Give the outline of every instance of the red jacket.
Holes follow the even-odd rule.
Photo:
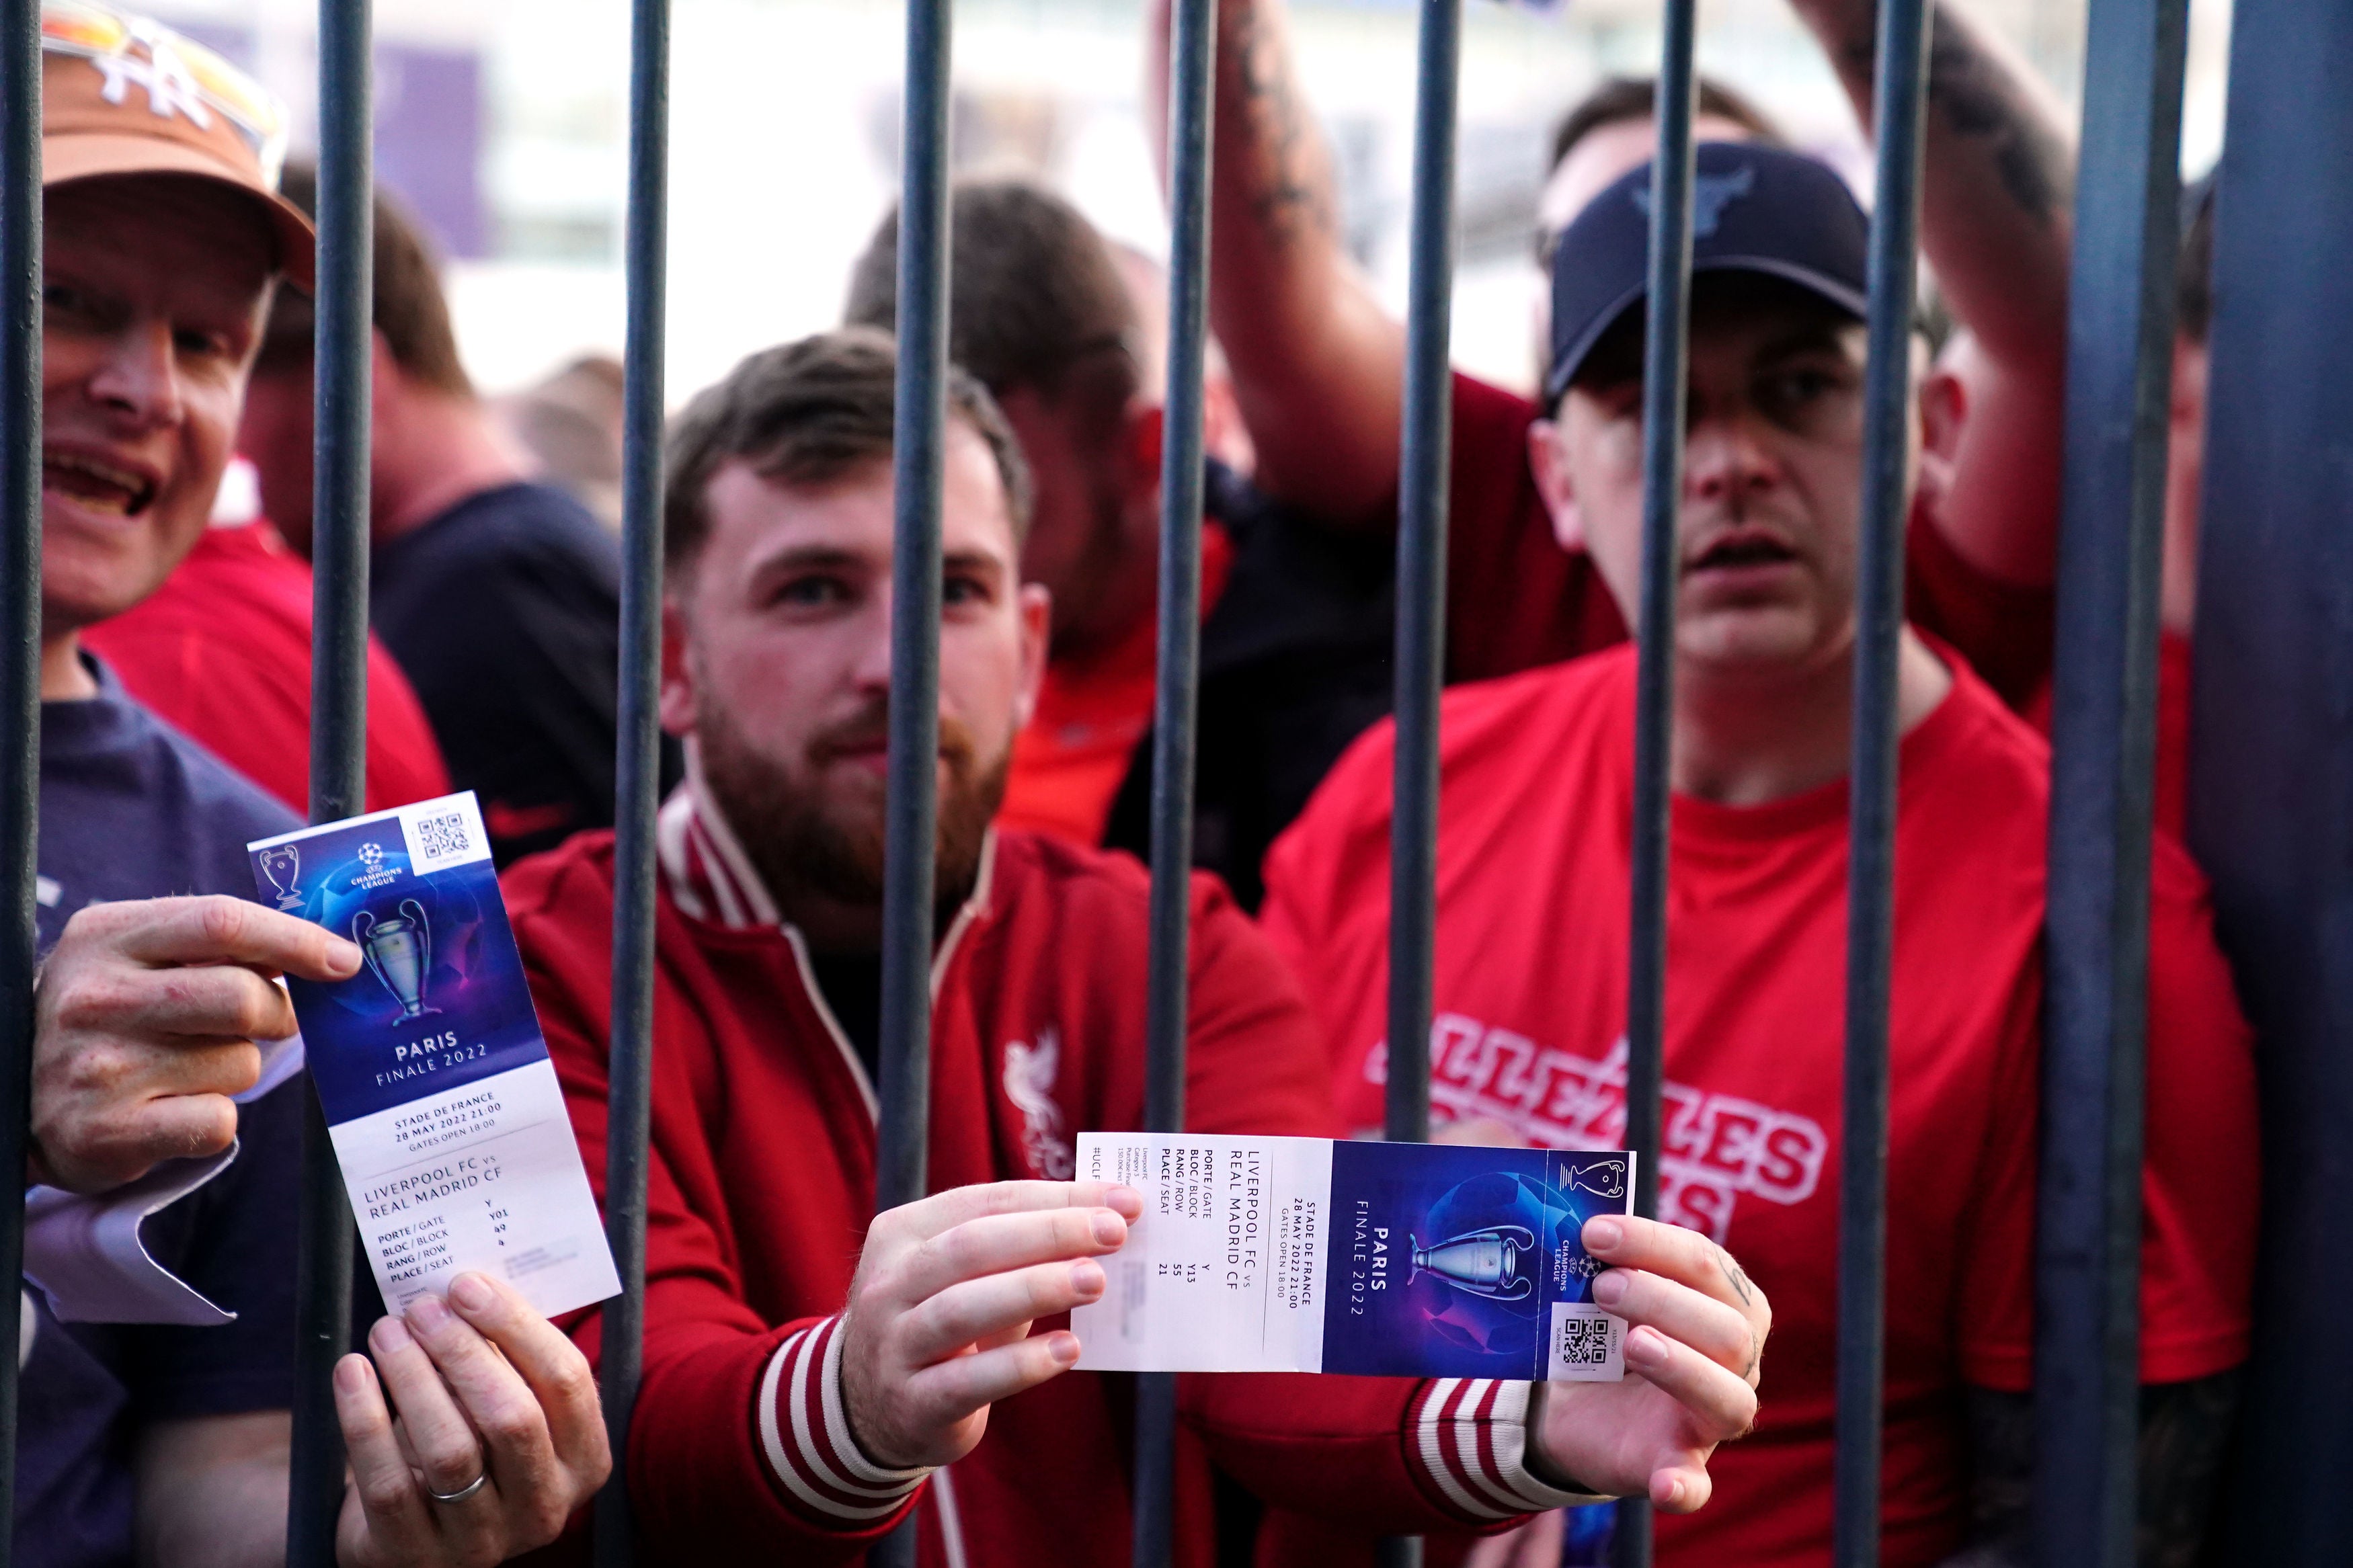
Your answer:
[[[697,805],[691,784],[662,812],[644,1373],[631,1432],[628,1478],[648,1563],[849,1563],[925,1494],[924,1560],[973,1565],[1118,1563],[1129,1554],[1133,1379],[1077,1371],[995,1407],[976,1450],[937,1477],[877,1470],[855,1449],[839,1417],[832,1319],[845,1300],[872,1201],[874,1090],[813,983],[799,933],[783,926],[723,823]],[[1139,1127],[1143,1105],[1147,879],[1134,861],[1009,830],[996,836],[977,889],[945,937],[934,973],[931,1186],[1068,1174],[1077,1131]],[[1269,1376],[1187,1378],[1176,1562],[1205,1564],[1211,1556],[1208,1457],[1271,1500],[1372,1529],[1419,1531],[1480,1529],[1561,1500],[1521,1465],[1525,1384]],[[1324,1052],[1298,989],[1256,930],[1206,878],[1193,898],[1188,1125],[1198,1131],[1326,1134],[1333,1123]],[[611,837],[592,833],[510,872],[511,916],[593,1182],[604,1175],[612,904]],[[592,1313],[572,1331],[593,1357],[599,1320]]]
[[[138,700],[299,813],[307,815],[312,625],[312,574],[267,521],[209,528],[157,591],[134,607],[82,633],[82,642],[109,664]],[[418,700],[387,651],[372,636],[368,640],[365,810],[383,810],[450,793],[445,765]]]

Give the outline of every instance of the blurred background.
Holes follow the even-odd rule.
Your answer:
[[[621,346],[628,9],[619,0],[378,0],[376,173],[421,216],[446,254],[461,346],[484,392],[510,393]],[[902,8],[892,0],[674,0],[668,389],[675,405],[747,352],[836,321],[850,262],[892,200],[897,179]],[[1531,380],[1529,312],[1537,289],[1533,212],[1554,120],[1601,75],[1655,68],[1660,0],[1565,0],[1543,8],[1467,0],[1461,105],[1455,359],[1490,380],[1525,387]],[[1034,171],[1069,195],[1113,237],[1165,255],[1165,217],[1141,120],[1143,0],[959,0],[955,23],[955,155],[959,167]],[[1359,261],[1402,310],[1416,16],[1409,0],[1291,0],[1306,88],[1338,153],[1347,233]],[[1711,0],[1702,7],[1701,67],[1739,88],[1867,187],[1865,153],[1828,67],[1780,0]],[[297,151],[313,142],[315,6],[311,0],[142,0],[142,6],[252,69],[295,107]],[[1970,0],[2021,48],[2067,103],[2080,100],[2084,0]],[[2200,172],[2219,152],[2231,0],[2193,0],[2184,168]],[[561,424],[574,407],[592,420],[618,392],[596,364],[574,370],[533,415]]]

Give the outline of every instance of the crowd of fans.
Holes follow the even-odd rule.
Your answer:
[[[1089,1370],[1065,1314],[1105,1289],[1104,1264],[1141,1210],[1127,1188],[1071,1179],[1083,1131],[1143,1118],[1146,876],[1166,356],[1165,278],[1067,202],[1015,178],[960,182],[953,197],[934,982],[932,1197],[871,1216],[890,679],[896,219],[857,264],[839,329],[753,353],[670,423],[660,521],[666,559],[653,1089],[643,1376],[625,1477],[646,1562],[854,1562],[913,1516],[927,1564],[1125,1560],[1133,1381]],[[290,1447],[295,1266],[290,1226],[307,1092],[280,977],[353,973],[357,949],[251,900],[244,847],[306,809],[315,180],[277,168],[284,121],[258,87],[154,24],[81,3],[51,5],[46,33],[39,984],[30,1184],[61,1203],[152,1195],[143,1244],[162,1267],[236,1317],[215,1328],[69,1321],[26,1286],[16,1517],[20,1561],[59,1568],[280,1561]],[[1662,1221],[1595,1221],[1596,1298],[1630,1324],[1622,1384],[1191,1375],[1180,1381],[1176,1560],[1187,1564],[1369,1563],[1383,1535],[1419,1533],[1435,1561],[1504,1568],[1610,1562],[1615,1498],[1647,1497],[1665,1564],[1799,1565],[1829,1559],[1847,821],[1868,223],[1846,185],[1728,86],[1704,85],[1676,614]],[[2034,1204],[2048,725],[2072,178],[2070,131],[2023,68],[1955,0],[1938,0],[1921,227],[1948,331],[1916,343],[1898,693],[1883,1562],[1997,1565],[2024,1560],[2034,1402]],[[1187,1125],[1207,1133],[1377,1133],[1385,1075],[1391,731],[1387,718],[1405,338],[1349,261],[1279,0],[1219,0]],[[1538,215],[1551,279],[1534,399],[1458,374],[1453,384],[1434,1026],[1430,1046],[1440,1136],[1468,1142],[1607,1148],[1621,1138],[1649,164],[1656,142],[1650,84],[1606,82],[1562,121]],[[388,197],[375,208],[367,805],[475,791],[591,1181],[601,1184],[616,870],[612,828],[619,569],[610,522],[616,367],[586,361],[504,407],[480,398],[417,226]],[[2249,1344],[2256,1152],[2252,1039],[2180,841],[2212,191],[2186,201],[2168,485],[2140,1321],[2141,1561],[2200,1562]],[[348,1565],[586,1559],[586,1505],[611,1463],[593,1380],[600,1313],[551,1324],[499,1281],[371,1316],[333,1390],[352,1463],[338,1552]],[[1797,0],[1866,121],[1873,0]],[[234,454],[259,476],[262,520],[210,521]],[[1146,18],[1147,81],[1165,82],[1166,5]]]

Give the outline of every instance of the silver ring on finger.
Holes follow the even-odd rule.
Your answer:
[[[453,1505],[468,1500],[482,1489],[488,1484],[489,1477],[486,1467],[472,1482],[453,1492],[443,1493],[432,1490],[428,1485],[428,1494],[436,1503]]]

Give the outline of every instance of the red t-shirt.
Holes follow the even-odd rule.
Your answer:
[[[308,813],[312,619],[312,574],[267,521],[210,528],[159,589],[132,609],[82,633],[81,642],[111,665],[134,698],[299,813]],[[371,637],[367,655],[366,810],[384,810],[450,792],[444,763],[415,693],[387,652]]]
[[[1891,1061],[1884,1559],[1891,1565],[1933,1563],[1960,1542],[1968,1505],[1960,1384],[2019,1390],[2029,1384],[2048,752],[1957,660],[1952,693],[1902,742]],[[1775,1311],[1757,1435],[1715,1456],[1716,1499],[1699,1515],[1659,1521],[1662,1563],[1784,1565],[1824,1562],[1830,1542],[1848,821],[1843,781],[1757,808],[1674,801],[1662,1214],[1722,1239],[1770,1294]],[[1490,1115],[1544,1145],[1609,1148],[1621,1138],[1634,660],[1631,647],[1450,693],[1444,703],[1431,1097],[1439,1116]],[[2247,1354],[2255,1195],[2255,1102],[2249,1034],[2210,931],[2203,883],[2179,847],[2159,841],[2154,883],[2142,1376],[2156,1383],[2211,1375]],[[1303,978],[1327,1031],[1344,1119],[1360,1130],[1381,1122],[1392,730],[1386,723],[1357,744],[1269,858],[1266,929]]]
[[[997,819],[1005,827],[1038,832],[1092,847],[1102,843],[1113,805],[1153,716],[1156,673],[1157,620],[1146,616],[1115,646],[1083,662],[1067,659],[1049,662],[1033,717],[1016,737],[1005,798]],[[1232,563],[1233,543],[1224,528],[1209,521],[1203,527],[1201,612],[1205,619],[1217,603]]]

